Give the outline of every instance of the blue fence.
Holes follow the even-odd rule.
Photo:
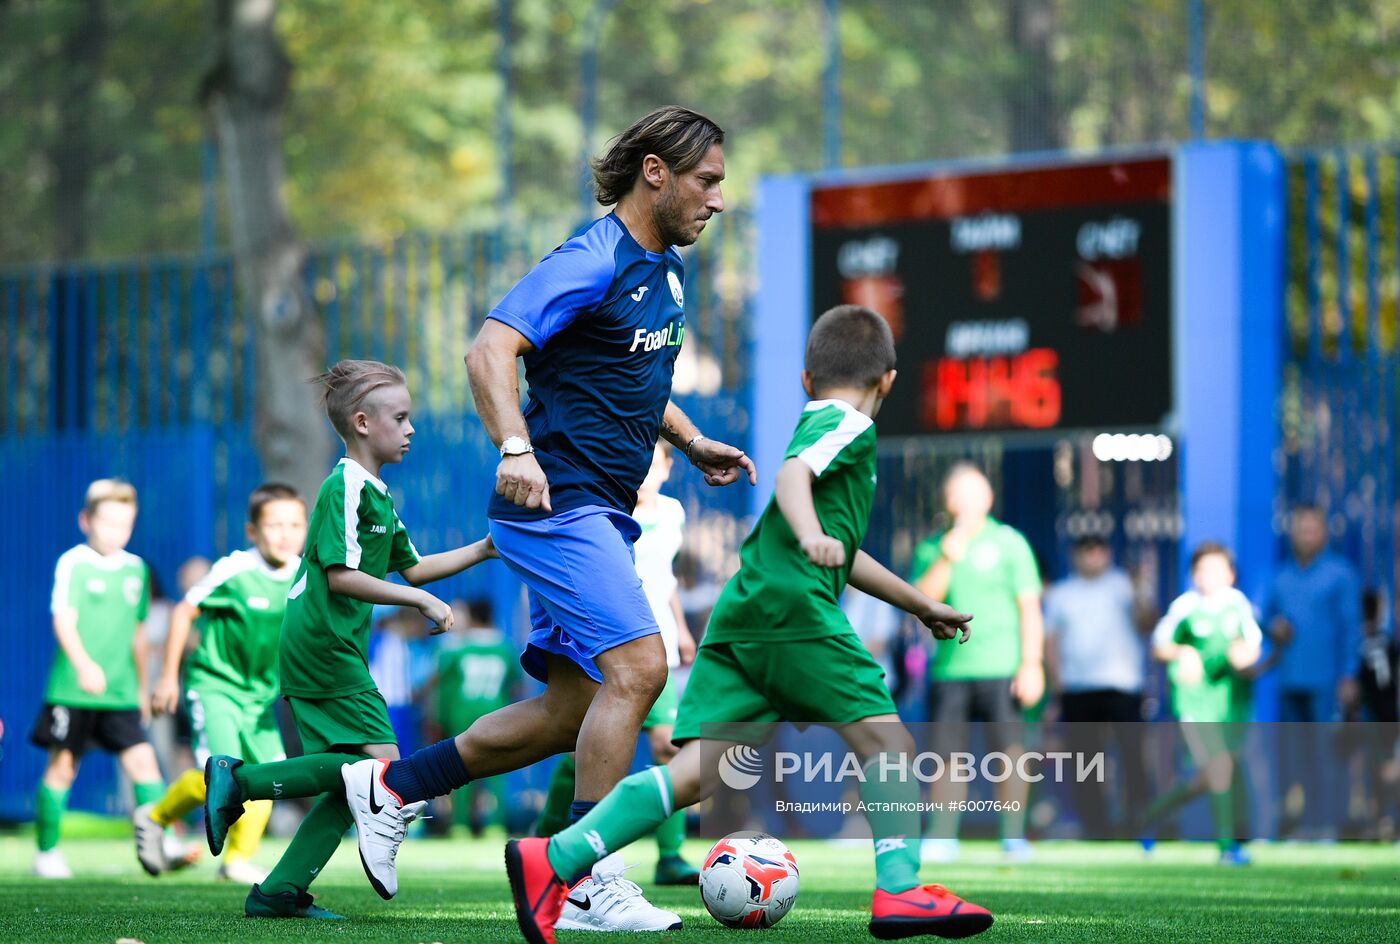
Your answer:
[[[1280,417],[1279,456],[1284,479],[1274,526],[1282,533],[1284,511],[1294,502],[1314,503],[1327,513],[1334,543],[1358,565],[1364,585],[1380,591],[1393,605],[1396,585],[1396,418],[1400,391],[1397,387],[1397,299],[1400,289],[1400,152],[1340,152],[1300,153],[1290,160],[1288,270],[1286,276],[1286,359]]]
[[[140,490],[141,511],[130,549],[145,558],[171,593],[177,567],[191,555],[217,556],[242,545],[246,498],[261,476],[251,425],[256,376],[253,338],[237,306],[231,262],[225,257],[192,257],[103,266],[0,273],[0,367],[0,459],[17,488],[13,532],[25,538],[0,545],[0,590],[9,603],[0,652],[13,680],[0,694],[4,757],[0,767],[0,819],[28,818],[44,755],[24,741],[42,696],[54,645],[47,609],[53,564],[61,552],[81,539],[75,519],[86,482],[110,474],[130,479]],[[312,248],[304,274],[325,319],[330,359],[351,355],[382,358],[405,367],[418,407],[416,446],[409,462],[385,475],[419,548],[446,548],[485,534],[485,501],[494,483],[495,452],[474,416],[462,358],[486,311],[542,255],[568,235],[565,223],[441,236],[408,236],[383,245],[335,244]],[[746,309],[751,276],[747,225],[731,216],[713,227],[687,257],[688,342],[676,379],[677,398],[703,427],[744,443],[748,434]],[[679,471],[669,491],[686,503],[707,570],[731,569],[749,497],[737,488],[715,491]],[[437,587],[444,596],[489,596],[503,617],[520,613],[520,589],[501,564],[491,563]],[[117,802],[109,759],[93,754],[73,794],[74,806],[107,811]]]

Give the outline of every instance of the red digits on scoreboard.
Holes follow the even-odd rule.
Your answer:
[[[1061,411],[1061,390],[1057,375],[1058,355],[1052,348],[1034,348],[1012,356],[975,357],[964,359],[945,357],[924,366],[923,378],[922,426],[942,430],[1001,428],[1050,428],[1058,423]]]
[[[1019,425],[1036,429],[1053,427],[1059,423],[1061,408],[1061,388],[1057,378],[1058,356],[1056,351],[1046,348],[1030,349],[1018,356],[1018,393],[1014,410],[1019,416]]]

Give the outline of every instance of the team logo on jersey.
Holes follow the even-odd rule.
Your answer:
[[[668,283],[674,300],[677,306],[684,308],[684,296],[682,283],[674,271],[667,271],[667,277]]]
[[[140,600],[143,587],[143,580],[139,577],[132,576],[124,579],[122,587],[123,594],[127,603],[132,606],[136,606]]]
[[[683,344],[684,330],[684,321],[678,323],[673,321],[669,323],[661,330],[650,332],[643,328],[636,329],[634,333],[634,339],[629,349],[629,353],[635,353],[639,348],[645,352],[652,352],[667,347],[679,347]]]

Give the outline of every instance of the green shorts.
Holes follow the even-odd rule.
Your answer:
[[[679,699],[674,676],[668,673],[666,684],[648,713],[642,724],[642,731],[661,726],[674,726],[676,722]]]
[[[324,753],[337,746],[354,747],[370,744],[395,744],[396,740],[384,698],[377,690],[325,699],[308,699],[286,695],[305,754]]]
[[[682,697],[672,740],[678,742],[700,738],[762,744],[771,734],[773,724],[783,721],[805,724],[839,725],[897,712],[880,667],[854,633],[798,641],[702,644]],[[716,731],[718,725],[736,726]]]
[[[193,753],[200,768],[212,754],[223,754],[237,757],[250,764],[261,764],[285,759],[285,752],[274,711],[275,697],[272,701],[247,693],[234,693],[218,687],[194,684],[187,690],[186,697],[192,728]]]

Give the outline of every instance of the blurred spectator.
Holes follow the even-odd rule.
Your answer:
[[[437,655],[436,674],[424,689],[435,691],[436,724],[444,737],[468,729],[475,720],[508,704],[521,680],[517,648],[512,646],[495,623],[491,601],[481,598],[452,606],[459,614],[455,629],[445,636]],[[505,776],[472,781],[467,787],[434,801],[440,827],[454,822],[467,824],[473,835],[480,835],[487,824],[500,823],[506,807]]]
[[[1283,565],[1272,581],[1264,613],[1266,630],[1273,647],[1268,663],[1277,667],[1280,703],[1278,717],[1281,722],[1326,722],[1339,718],[1341,705],[1356,698],[1355,661],[1360,639],[1359,582],[1351,564],[1327,549],[1327,529],[1324,514],[1313,506],[1298,506],[1292,510],[1290,531],[1293,559]],[[1335,765],[1328,755],[1327,742],[1316,730],[1304,727],[1288,732],[1282,739],[1279,752],[1280,786],[1284,793],[1284,813],[1280,833],[1327,839],[1336,820],[1324,806],[1336,787]]]
[[[701,641],[710,613],[722,587],[705,569],[698,555],[688,548],[683,547],[674,560],[673,570],[677,581],[677,592],[683,614],[697,644]]]
[[[1043,644],[1044,631],[1040,600],[1041,584],[1032,549],[1019,531],[989,516],[995,499],[991,484],[980,468],[961,462],[951,469],[944,483],[945,507],[952,520],[952,527],[923,541],[915,550],[911,577],[916,586],[929,596],[975,616],[972,639],[964,646],[952,641],[937,643],[931,668],[930,715],[937,724],[939,754],[968,748],[967,721],[986,721],[987,747],[1018,759],[1025,743],[1020,710],[1038,705],[1044,693]],[[944,812],[935,817],[933,837],[924,842],[924,853],[932,861],[947,861],[957,855],[958,814],[951,806],[966,797],[966,785],[944,778],[934,784],[934,801],[942,803]],[[1003,848],[1008,857],[1025,858],[1029,853],[1024,832],[1027,784],[1016,776],[997,784],[997,799],[1008,805],[1001,819]]]
[[[163,770],[169,774],[181,772],[195,765],[191,746],[192,730],[187,710],[183,704],[174,714],[163,714],[153,717],[149,725],[149,732]],[[175,602],[164,594],[162,581],[154,570],[149,569],[150,598],[146,628],[150,646],[149,665],[150,679],[158,678],[162,670],[164,647]],[[212,563],[206,558],[196,555],[184,561],[176,571],[177,591],[176,600],[183,599],[186,593],[208,573]],[[197,628],[189,634],[193,638],[186,644],[185,653],[191,652],[198,641]]]
[[[1335,720],[1341,703],[1355,697],[1354,659],[1360,637],[1359,584],[1355,571],[1345,559],[1327,549],[1326,521],[1320,509],[1302,505],[1293,510],[1290,529],[1293,559],[1282,566],[1274,578],[1265,609],[1266,630],[1272,642],[1280,692],[1280,720],[1298,722]]]
[[[388,614],[376,622],[369,644],[368,653],[370,674],[386,703],[400,753],[406,755],[416,750],[419,744],[420,716],[416,705],[412,671],[414,656],[412,643],[424,636],[426,627],[421,613],[412,607],[387,608]]]
[[[1110,782],[1087,781],[1077,785],[1071,797],[1087,838],[1106,838],[1115,834],[1137,836],[1134,818],[1143,810],[1147,795],[1141,733],[1134,723],[1142,720],[1142,694],[1145,658],[1144,633],[1152,629],[1152,604],[1136,591],[1129,575],[1114,565],[1108,544],[1100,535],[1077,539],[1071,552],[1074,574],[1054,584],[1046,594],[1046,659],[1052,686],[1058,695],[1067,748],[1087,756],[1106,751],[1111,740],[1117,742],[1119,775],[1110,781],[1123,784],[1122,809],[1126,815],[1117,829],[1111,821]]]
[[[1350,726],[1359,734],[1365,796],[1362,838],[1392,841],[1396,838],[1397,816],[1400,812],[1400,763],[1397,759],[1397,741],[1400,737],[1400,687],[1396,684],[1400,673],[1400,643],[1382,624],[1381,594],[1369,588],[1362,597],[1362,638],[1357,669],[1358,697],[1347,713],[1347,720],[1367,723]]]
[[[1358,668],[1356,673],[1358,697],[1347,713],[1347,720],[1395,723],[1400,720],[1400,689],[1397,685],[1397,674],[1400,670],[1400,642],[1382,626],[1380,594],[1372,588],[1363,593],[1361,610],[1362,614],[1362,636],[1359,651]]]

